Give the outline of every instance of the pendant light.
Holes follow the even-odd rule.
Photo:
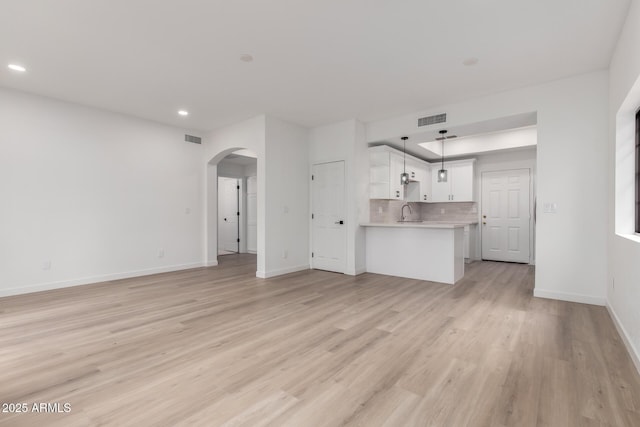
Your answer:
[[[403,147],[403,173],[401,173],[400,178],[401,185],[408,185],[409,183],[409,175],[406,171],[406,140],[409,138],[406,136],[400,137],[403,141],[404,146]]]
[[[447,179],[448,171],[444,169],[444,142],[446,138],[445,134],[447,133],[447,130],[440,130],[439,132],[441,136],[441,137],[435,139],[440,140],[441,140],[442,146],[441,167],[441,168],[438,172],[437,177],[438,175],[438,182],[447,182]]]
[[[458,137],[456,135],[446,136],[447,130],[440,130],[439,133],[441,136],[435,139],[442,142],[441,168],[438,172],[437,177],[438,175],[438,182],[447,182],[447,178],[448,172],[444,167],[444,140]]]

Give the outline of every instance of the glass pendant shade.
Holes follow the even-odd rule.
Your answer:
[[[405,172],[400,175],[400,179],[401,185],[408,185],[409,181],[409,174]]]
[[[442,160],[441,168],[438,172],[438,182],[447,182],[447,171],[444,167],[444,142],[446,138],[446,136],[445,136],[447,132],[446,130],[442,130],[440,131],[439,132],[441,136],[441,137],[436,139],[442,140],[441,141],[442,145],[442,153],[441,162]]]
[[[403,171],[400,176],[400,181],[401,185],[408,185],[409,183],[409,175],[406,171],[406,140],[409,138],[405,136],[401,138],[403,141]]]

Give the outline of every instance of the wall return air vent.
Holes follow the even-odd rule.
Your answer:
[[[446,123],[446,113],[441,113],[443,114],[431,115],[433,116],[423,117],[418,119],[418,127],[428,126],[431,125],[443,123]]]
[[[185,141],[198,144],[201,144],[201,138],[199,137],[186,134],[185,135]]]

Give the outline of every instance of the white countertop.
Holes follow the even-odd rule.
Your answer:
[[[432,221],[425,221],[421,222],[409,222],[381,223],[362,223],[359,225],[366,227],[378,227],[401,228],[442,228],[446,229],[463,228],[467,225],[473,224],[476,222],[454,222]]]

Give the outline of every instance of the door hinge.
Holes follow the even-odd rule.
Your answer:
[[[312,212],[311,218],[314,219],[314,215]]]
[[[240,241],[239,237],[237,240],[238,244]]]
[[[238,184],[237,187],[238,191],[240,188],[240,186]]]
[[[314,252],[312,252],[312,257],[314,257]]]
[[[314,179],[314,175],[312,175],[311,179],[312,177],[312,182]]]
[[[240,212],[237,212],[237,216],[240,216]]]

